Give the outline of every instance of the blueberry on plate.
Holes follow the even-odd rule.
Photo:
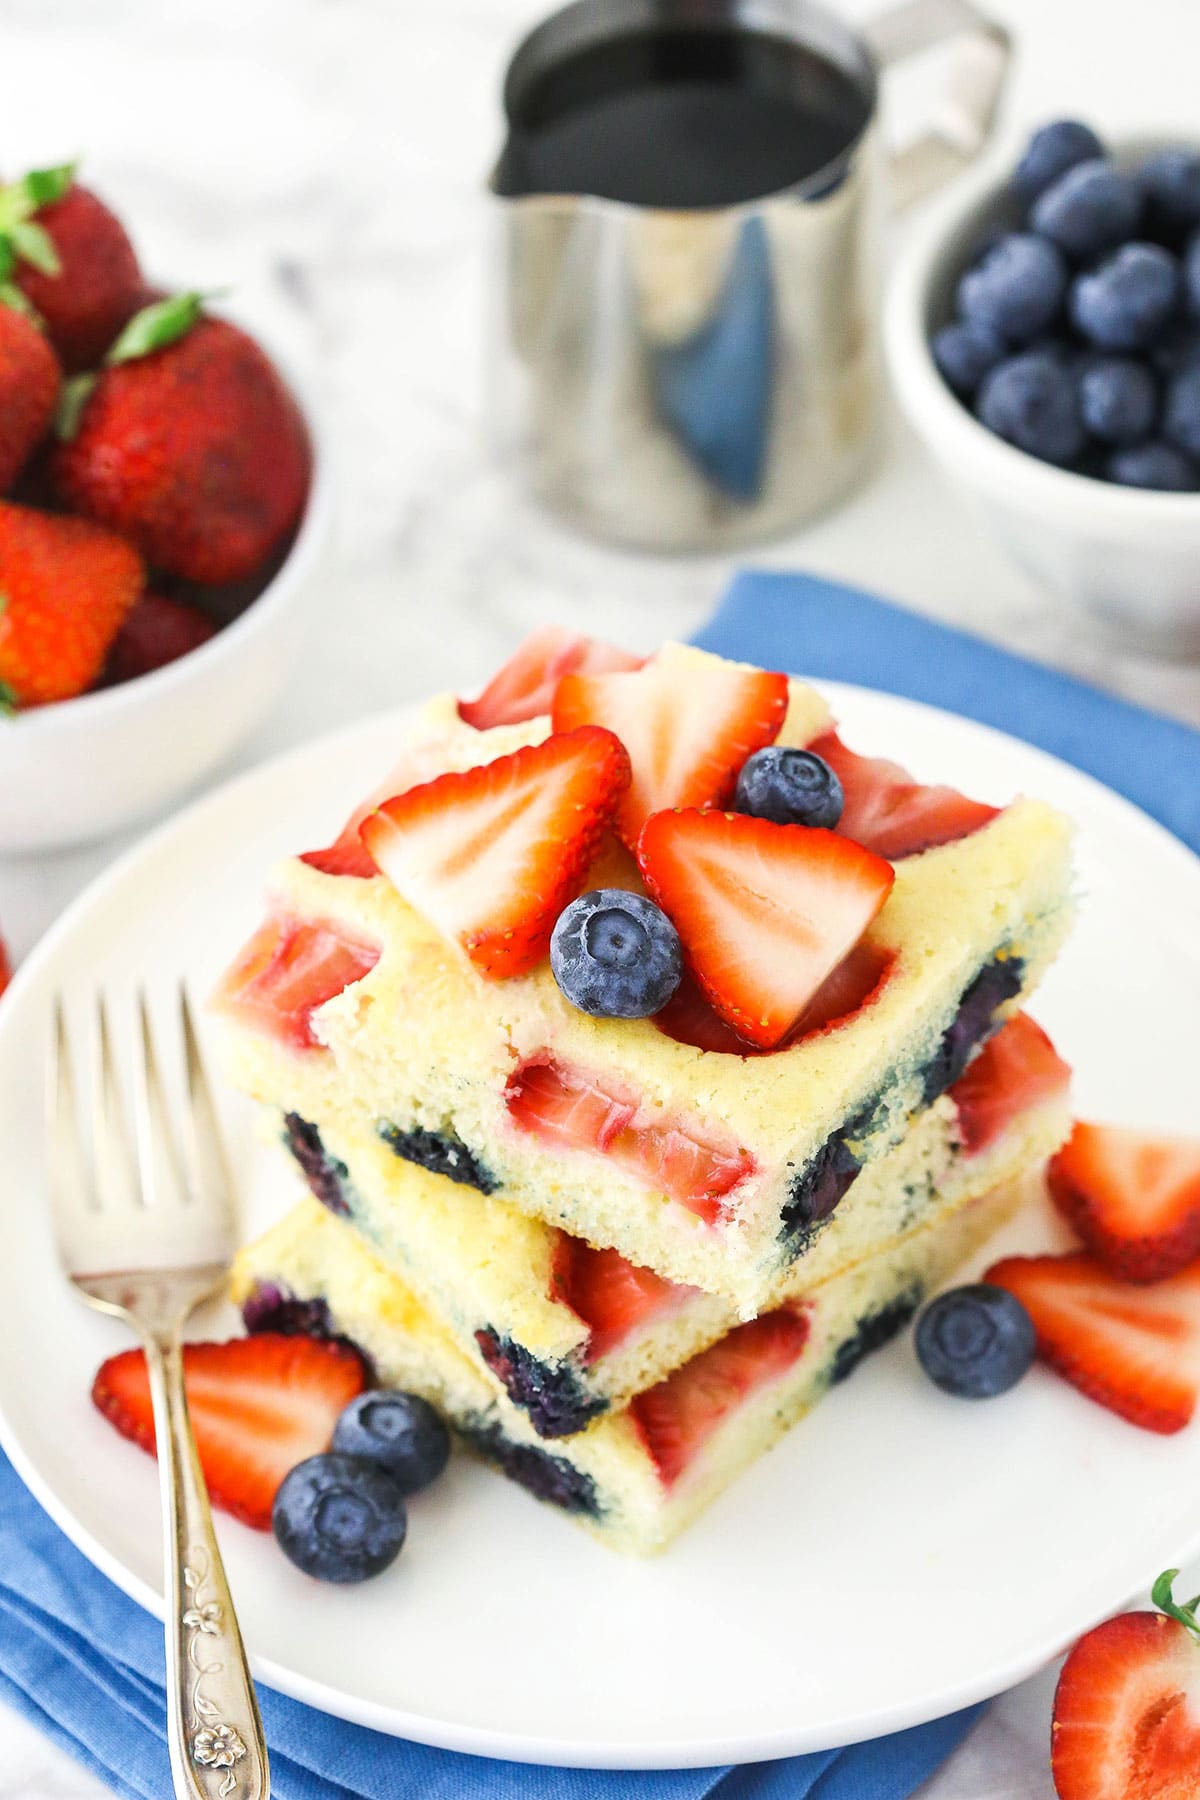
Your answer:
[[[1037,1342],[1031,1317],[1021,1301],[1004,1289],[984,1282],[952,1289],[937,1297],[924,1311],[916,1328],[915,1343],[918,1359],[929,1378],[942,1390],[957,1397],[973,1399],[991,1398],[1009,1390],[1025,1376],[1034,1358]]]
[[[1134,350],[1149,346],[1170,322],[1179,304],[1181,283],[1178,260],[1160,246],[1140,242],[1127,244],[1092,270],[1079,275],[1072,285],[1068,307],[1077,330],[1094,344],[1105,349]]]
[[[373,1389],[357,1395],[338,1418],[331,1445],[336,1452],[369,1460],[386,1470],[406,1497],[430,1485],[444,1472],[451,1452],[448,1428],[435,1408],[418,1395],[391,1389]]]
[[[992,432],[1039,459],[1062,466],[1072,464],[1085,448],[1086,436],[1079,410],[1078,382],[1066,360],[1042,349],[1017,355],[1000,364],[985,380],[977,401],[978,419]]]
[[[1195,492],[1200,486],[1196,469],[1185,455],[1173,445],[1158,440],[1119,449],[1110,456],[1104,467],[1105,479],[1120,485],[1167,492]]]
[[[1158,393],[1154,376],[1145,364],[1131,358],[1105,355],[1085,361],[1079,376],[1079,405],[1084,426],[1091,435],[1107,444],[1129,444],[1147,438],[1154,428],[1157,413]]]
[[[991,328],[969,321],[956,321],[935,332],[931,345],[934,361],[948,386],[961,397],[968,398],[973,395],[983,378],[1009,352],[1005,340]]]
[[[273,1505],[272,1528],[282,1550],[299,1569],[318,1579],[341,1584],[355,1583],[379,1574],[395,1560],[405,1541],[407,1522],[405,1500],[397,1483],[378,1465],[359,1457],[331,1452],[308,1457],[288,1473],[279,1489]]]
[[[833,829],[840,819],[845,799],[839,778],[827,762],[811,751],[783,746],[771,746],[751,754],[739,774],[733,805],[736,811],[778,823]]]
[[[590,891],[571,903],[560,915],[553,932],[550,949],[551,972],[564,996],[580,1010],[597,1017],[631,1018],[646,1017],[661,1010],[675,993],[682,976],[682,948],[677,931],[663,912],[646,897],[618,888]]]
[[[1152,229],[1168,238],[1177,238],[1200,224],[1200,153],[1190,148],[1172,147],[1153,154],[1142,164],[1138,177],[1147,201],[1147,223]]]
[[[1077,262],[1087,261],[1135,236],[1143,206],[1142,193],[1135,178],[1100,159],[1076,165],[1042,194],[1032,208],[1029,221],[1033,230],[1056,245],[1066,256]]]
[[[1065,294],[1068,274],[1064,260],[1053,245],[1028,233],[1010,233],[993,244],[976,264],[963,275],[957,290],[957,307],[963,319],[978,328],[996,334],[1012,345],[1025,344],[1045,331],[1058,314]]]
[[[1012,174],[1011,185],[1016,196],[1027,205],[1033,202],[1062,175],[1078,164],[1104,157],[1102,142],[1090,127],[1077,120],[1065,119],[1048,123],[1034,133]]]

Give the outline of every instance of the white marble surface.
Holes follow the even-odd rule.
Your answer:
[[[123,207],[150,271],[212,287],[231,285],[316,372],[342,477],[342,561],[318,633],[286,700],[237,759],[240,767],[322,729],[437,687],[480,678],[530,625],[550,616],[642,647],[696,627],[726,582],[729,559],[652,561],[577,541],[530,508],[486,457],[480,427],[480,334],[485,172],[499,140],[498,77],[506,47],[538,7],[526,0],[177,0],[5,0],[0,23],[5,99],[0,115],[0,169],[11,170],[85,150],[89,177]],[[840,511],[750,560],[819,570],[863,582],[1200,724],[1200,672],[1116,654],[1021,576],[954,501],[895,417],[871,481]],[[1023,46],[1001,148],[1013,145],[1026,121],[1073,109],[1116,131],[1156,123],[1195,128],[1194,72],[1200,52],[1200,13],[1192,0],[1144,0],[1136,10],[1075,0],[993,0]],[[1051,1679],[1045,1675],[1003,1699],[925,1792],[923,1800],[1050,1800],[1047,1758]],[[111,843],[63,856],[0,860],[0,915],[15,954],[24,954],[70,897],[123,846]],[[102,1791],[27,1726],[0,1711],[0,1800],[79,1800]],[[874,10],[862,0],[845,0],[856,17]]]

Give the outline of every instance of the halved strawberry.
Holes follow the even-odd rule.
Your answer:
[[[361,837],[371,856],[399,893],[448,939],[458,942],[484,976],[503,978],[528,972],[546,955],[557,916],[578,892],[629,779],[629,761],[613,733],[591,727],[551,736],[546,741],[460,773],[452,771],[386,802],[361,826]]]
[[[328,1449],[339,1413],[367,1385],[362,1360],[349,1344],[265,1333],[226,1342],[196,1342],[184,1346],[184,1371],[189,1411],[199,1457],[212,1502],[258,1530],[270,1528],[272,1503],[283,1479],[303,1459]],[[154,1455],[155,1435],[145,1354],[140,1349],[126,1351],[103,1362],[92,1387],[92,1400],[118,1431]]]
[[[1058,1256],[1012,1257],[995,1264],[983,1279],[1006,1288],[1022,1301],[1034,1322],[1040,1356],[1084,1394],[1141,1428],[1165,1434],[1180,1431],[1192,1418],[1200,1385],[1200,1268],[1194,1267],[1152,1287],[1132,1288],[1116,1279],[1085,1251]]]
[[[314,1010],[371,971],[380,958],[380,946],[357,941],[329,922],[273,915],[256,931],[220,982],[213,1001],[215,1008],[299,1051],[320,1047],[311,1025]]]
[[[707,1223],[716,1223],[727,1210],[727,1196],[756,1169],[752,1155],[700,1120],[638,1120],[638,1099],[594,1074],[545,1059],[526,1062],[510,1077],[505,1094],[509,1116],[520,1128],[547,1141],[602,1156],[650,1188],[675,1199]]]
[[[646,660],[596,638],[574,633],[559,625],[547,624],[531,632],[474,701],[459,701],[459,715],[466,723],[480,730],[524,721],[550,713],[559,681],[568,673],[598,674],[639,669]]]
[[[829,763],[841,781],[845,803],[837,831],[892,861],[965,837],[996,817],[999,809],[969,799],[950,787],[919,785],[903,767],[889,760],[863,757],[847,749],[835,732],[828,732],[806,747]]]
[[[617,813],[617,829],[630,848],[636,848],[641,829],[650,814],[671,807],[701,807],[727,800],[746,757],[775,739],[788,709],[787,676],[713,658],[699,663],[679,646],[668,646],[636,673],[567,676],[560,682],[552,711],[556,731],[590,724],[605,726],[618,736],[629,752],[633,779]]]
[[[678,929],[688,964],[707,999],[740,1036],[763,1048],[777,1047],[795,1026],[824,983],[854,947],[882,907],[894,883],[894,871],[882,858],[833,832],[771,822],[740,814],[690,810],[658,813],[648,820],[639,841],[638,858],[648,889]]]
[[[1049,1165],[1049,1189],[1056,1204],[1094,1255],[1118,1277],[1130,1282],[1154,1282],[1170,1276],[1200,1256],[1200,1139],[1161,1135],[1079,1121],[1070,1139]]]
[[[705,1443],[751,1393],[785,1374],[802,1354],[809,1332],[805,1315],[783,1308],[741,1325],[657,1384],[634,1397],[629,1410],[665,1487],[669,1487],[679,1478]]]
[[[1010,1018],[986,1044],[948,1092],[956,1106],[963,1143],[968,1154],[976,1154],[998,1138],[1019,1114],[1069,1089],[1072,1069],[1060,1058],[1047,1034],[1027,1014],[1019,1013]]]
[[[586,1359],[591,1364],[608,1354],[651,1318],[660,1317],[695,1291],[674,1283],[628,1260],[614,1249],[597,1249],[581,1239],[560,1232],[554,1260],[553,1286],[555,1295],[572,1309],[590,1328]]]
[[[1125,1613],[1102,1623],[1079,1640],[1066,1659],[1056,1688],[1052,1733],[1052,1773],[1059,1800],[1193,1800],[1200,1791],[1200,1650],[1195,1599],[1183,1607],[1172,1600],[1171,1586],[1179,1571],[1173,1570],[1160,1577],[1153,1590],[1154,1603],[1165,1611]]]
[[[673,998],[653,1019],[653,1024],[673,1039],[707,1051],[745,1056],[771,1054],[788,1049],[807,1036],[835,1028],[859,1012],[878,995],[895,967],[896,953],[879,944],[862,940],[826,978],[791,1031],[772,1050],[763,1050],[743,1039],[711,1006],[687,972]]]

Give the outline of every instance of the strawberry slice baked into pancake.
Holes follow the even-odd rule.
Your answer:
[[[553,632],[524,648],[477,704],[446,695],[430,703],[395,752],[400,783],[354,819],[332,849],[285,861],[269,880],[269,910],[379,951],[372,966],[335,993],[287,994],[311,1041],[266,1018],[235,966],[219,988],[216,1008],[231,1079],[282,1115],[293,1113],[337,1137],[372,1136],[436,1171],[474,1169],[514,1208],[680,1285],[704,1289],[750,1316],[811,1246],[861,1174],[895,1147],[1038,984],[1071,918],[1070,827],[1053,809],[1020,797],[999,809],[923,787],[864,758],[840,778],[818,751],[834,729],[825,701],[803,681],[673,644],[635,668],[613,667],[618,652]],[[903,838],[863,842],[867,814],[904,820]],[[546,713],[515,717],[553,691]]]

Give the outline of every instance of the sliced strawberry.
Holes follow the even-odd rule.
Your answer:
[[[802,1353],[809,1333],[806,1316],[784,1308],[741,1325],[651,1388],[634,1397],[629,1410],[665,1487],[671,1487],[712,1435],[751,1393],[786,1374]]]
[[[748,1041],[768,1050],[782,1043],[881,909],[894,883],[894,870],[879,857],[833,832],[773,823],[746,815],[691,810],[655,814],[645,825],[638,847],[639,863],[649,891],[678,929],[687,961],[703,993],[721,1017]]]
[[[983,1279],[1006,1288],[1025,1304],[1036,1328],[1040,1356],[1083,1393],[1137,1426],[1167,1435],[1181,1430],[1192,1418],[1200,1382],[1200,1268],[1194,1267],[1152,1287],[1132,1288],[1114,1278],[1090,1254],[1080,1251],[1061,1256],[1011,1257],[996,1264]]]
[[[1118,1615],[1088,1632],[1072,1649],[1062,1669],[1055,1694],[1051,1762],[1058,1800],[1193,1800],[1200,1791],[1200,1647],[1195,1639],[1194,1602],[1191,1608],[1172,1608],[1173,1616],[1143,1611]],[[1155,1586],[1155,1599],[1161,1604],[1162,1581]],[[1169,1599],[1171,1572],[1163,1598]]]
[[[1069,1141],[1051,1162],[1048,1181],[1054,1202],[1095,1256],[1118,1277],[1131,1282],[1155,1282],[1175,1273],[1200,1256],[1200,1139],[1155,1134],[1079,1121]]]
[[[670,1038],[707,1051],[745,1056],[773,1054],[786,1050],[806,1037],[844,1024],[878,996],[895,967],[896,953],[881,945],[862,939],[826,978],[791,1031],[772,1050],[763,1050],[743,1039],[709,1004],[692,978],[686,973],[672,1000],[655,1016],[652,1022]]]
[[[586,1359],[591,1364],[609,1354],[638,1328],[672,1310],[696,1290],[669,1281],[647,1269],[629,1261],[614,1249],[599,1249],[565,1233],[560,1233],[554,1261],[554,1293],[590,1327]]]
[[[212,1501],[255,1529],[269,1529],[274,1497],[285,1475],[300,1462],[329,1448],[335,1423],[343,1409],[367,1384],[359,1353],[344,1343],[266,1333],[247,1338],[187,1344],[184,1350],[185,1385],[198,1454]],[[92,1400],[118,1431],[154,1455],[155,1437],[146,1360],[141,1350],[128,1350],[103,1362],[92,1387]]]
[[[380,958],[380,946],[356,940],[331,923],[278,915],[268,918],[248,942],[220,983],[213,1002],[217,1009],[295,1049],[306,1050],[320,1047],[311,1025],[315,1010],[371,971]]]
[[[571,632],[562,626],[547,624],[537,629],[527,637],[474,701],[459,701],[459,715],[466,723],[480,730],[527,721],[550,713],[559,681],[568,673],[598,674],[639,669],[646,660],[595,638]]]
[[[435,743],[423,743],[409,748],[387,776],[353,812],[336,839],[327,847],[303,853],[299,860],[325,874],[370,879],[379,876],[379,869],[365,847],[360,834],[362,824],[381,803],[423,781],[433,778],[440,770],[434,760],[441,754]]]
[[[828,732],[806,746],[832,766],[841,781],[845,803],[837,831],[892,861],[965,837],[996,817],[999,809],[969,799],[950,787],[918,785],[903,767],[887,760],[862,757],[846,748],[835,732]]]
[[[459,943],[483,975],[500,979],[528,972],[547,954],[557,915],[576,896],[629,780],[629,758],[611,731],[587,728],[562,734],[463,772],[450,772],[385,802],[361,827],[361,837],[373,859],[400,894],[449,939]]]
[[[569,730],[588,723],[612,729],[628,750],[632,767],[632,781],[617,813],[617,829],[630,848],[636,848],[642,826],[651,814],[671,807],[701,807],[728,799],[745,758],[776,738],[789,706],[787,677],[719,659],[698,663],[690,657],[682,664],[670,645],[637,672],[602,675],[567,675],[558,686],[553,713],[555,730]]]
[[[525,1063],[509,1080],[505,1098],[510,1116],[519,1127],[549,1142],[601,1156],[650,1188],[676,1200],[709,1224],[717,1222],[728,1211],[727,1196],[756,1169],[753,1157],[735,1143],[696,1120],[664,1122],[657,1117],[640,1121],[637,1098],[594,1075],[547,1059]]]
[[[1026,1111],[1068,1090],[1072,1069],[1059,1057],[1046,1033],[1027,1014],[1019,1013],[1010,1018],[986,1044],[948,1092],[957,1109],[963,1143],[968,1154],[976,1154],[1000,1137],[1013,1120]]]
[[[6,946],[0,938],[0,995],[4,992],[11,980],[12,976],[11,966]]]

